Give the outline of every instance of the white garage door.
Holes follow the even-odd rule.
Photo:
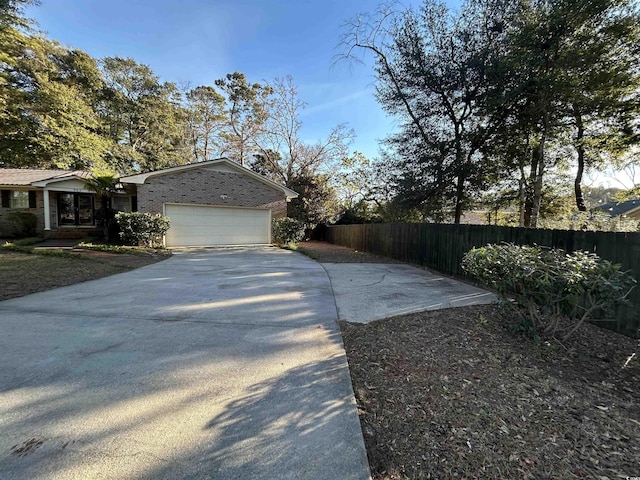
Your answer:
[[[166,246],[201,246],[224,245],[259,244],[270,243],[271,211],[266,209],[216,207],[199,205],[165,204],[165,214],[170,220],[170,227],[166,235]]]

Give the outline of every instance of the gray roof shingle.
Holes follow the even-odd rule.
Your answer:
[[[607,213],[613,217],[623,215],[636,208],[640,207],[640,199],[634,199],[623,202],[610,202],[597,207],[599,209]]]
[[[53,179],[78,176],[84,178],[88,177],[89,173],[84,171],[56,170],[34,169],[22,169],[0,168],[0,185],[15,186],[27,186],[35,182]]]

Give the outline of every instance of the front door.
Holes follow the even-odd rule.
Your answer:
[[[58,193],[58,220],[60,226],[94,226],[94,212],[93,195],[80,193]]]

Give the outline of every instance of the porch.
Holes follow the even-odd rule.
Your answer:
[[[67,178],[59,180],[48,181],[33,185],[42,187],[44,230],[45,237],[66,238],[79,238],[97,230],[96,211],[101,207],[100,200],[95,194],[87,189],[83,178]],[[111,208],[120,211],[133,211],[134,203],[131,194],[123,189],[122,193],[114,194],[109,200]]]

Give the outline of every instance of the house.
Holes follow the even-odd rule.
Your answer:
[[[215,160],[179,166],[156,171],[121,177],[119,190],[112,198],[112,208],[121,211],[137,211],[163,214],[170,218],[171,225],[165,239],[167,246],[193,246],[271,243],[271,219],[286,216],[286,203],[299,194],[230,160],[223,158]],[[0,171],[0,188],[2,195],[0,210],[0,237],[11,235],[11,227],[8,217],[12,211],[24,211],[34,213],[38,219],[38,231],[48,237],[76,235],[83,236],[95,228],[95,211],[101,201],[84,185],[89,173],[80,171],[18,169],[2,169]]]
[[[598,206],[598,209],[603,211],[613,217],[622,216],[637,220],[640,220],[640,199],[635,199],[622,202],[611,202]]]

